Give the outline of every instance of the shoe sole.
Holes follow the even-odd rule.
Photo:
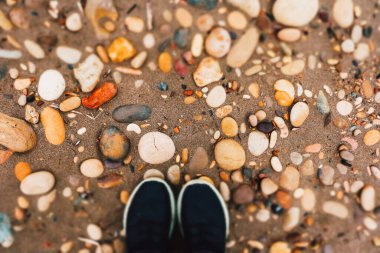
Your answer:
[[[127,218],[130,207],[131,204],[136,194],[140,188],[144,183],[151,182],[158,182],[163,184],[167,190],[169,195],[171,210],[171,221],[169,233],[169,238],[172,235],[175,223],[175,209],[176,205],[175,202],[174,195],[169,185],[163,180],[159,178],[148,178],[139,183],[138,185],[133,191],[128,201],[124,210],[123,221],[123,228],[126,234],[127,220]]]
[[[224,214],[226,222],[226,239],[229,233],[229,215],[228,210],[226,204],[218,190],[217,190],[215,186],[208,182],[203,180],[196,179],[196,180],[189,181],[181,190],[177,201],[177,219],[181,233],[184,235],[181,218],[181,209],[183,197],[183,195],[187,187],[193,185],[197,184],[208,185],[213,191],[217,197],[222,207]]]

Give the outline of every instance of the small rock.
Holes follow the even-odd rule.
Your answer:
[[[290,231],[298,225],[300,219],[301,211],[299,207],[291,207],[286,213],[284,217],[283,230],[286,231]]]
[[[291,249],[288,244],[287,242],[279,241],[277,241],[272,244],[269,250],[269,253],[291,253]]]
[[[351,26],[353,24],[354,18],[354,5],[352,0],[336,0],[333,6],[332,13],[334,20],[339,26],[343,28],[347,28]]]
[[[314,168],[313,161],[311,160],[306,160],[302,165],[300,168],[301,173],[306,176],[309,176],[314,174]]]
[[[187,28],[180,28],[176,29],[173,36],[173,40],[174,42],[178,47],[183,49],[187,47],[189,34],[190,34],[190,30]]]
[[[126,123],[132,123],[138,121],[143,121],[150,118],[152,111],[150,107],[146,105],[132,104],[126,104],[128,105],[123,105],[116,108],[114,110],[112,114],[113,119],[117,121],[117,122]]]
[[[272,12],[274,17],[276,21],[284,25],[288,26],[301,27],[307,25],[316,15],[318,11],[319,7],[319,0],[313,0],[306,2],[302,0],[277,0],[273,6]]]
[[[217,0],[187,0],[187,2],[188,4],[201,9],[208,10],[208,11],[213,9],[215,8],[217,4]]]
[[[283,166],[282,166],[281,162],[277,156],[273,156],[270,161],[272,167],[274,171],[279,172],[281,172],[283,170]]]
[[[179,185],[181,178],[181,174],[180,167],[177,165],[173,165],[168,169],[167,173],[167,177],[170,183],[174,185]]]
[[[158,61],[158,65],[160,70],[164,73],[168,73],[172,70],[173,66],[172,58],[170,54],[167,52],[162,52],[159,56]]]
[[[322,145],[318,143],[314,143],[316,144],[312,144],[305,147],[305,152],[310,153],[317,153],[321,151],[322,147]]]
[[[29,54],[33,56],[36,59],[43,59],[45,57],[45,53],[41,47],[40,45],[35,42],[31,40],[25,40],[24,43],[24,45]]]
[[[326,201],[325,203],[324,201],[322,208],[325,213],[330,214],[337,217],[341,219],[345,219],[347,218],[349,213],[347,207],[340,203],[335,201]]]
[[[375,207],[376,203],[375,202],[376,198],[376,194],[375,189],[373,186],[369,185],[366,186],[365,185],[361,191],[360,198],[360,202],[363,209],[363,210],[368,211],[373,211]]]
[[[25,30],[29,28],[29,22],[26,9],[21,7],[14,7],[9,11],[9,15],[10,19],[15,26],[17,27]]]
[[[143,32],[144,28],[144,20],[138,17],[128,15],[125,19],[124,22],[124,23],[129,31],[136,33],[140,33]]]
[[[61,145],[65,140],[65,136],[66,132],[63,119],[58,111],[50,107],[46,107],[42,110],[41,115],[41,122],[44,128],[46,137],[49,142],[50,143],[54,145]]]
[[[50,70],[46,70],[41,74],[38,85],[38,93],[41,98],[48,101],[52,101],[58,99],[63,93],[65,89],[66,85],[65,81],[62,75],[59,71],[52,69],[48,69]]]
[[[79,81],[81,88],[82,92],[91,92],[95,87],[100,78],[102,72],[104,67],[104,65],[100,59],[94,54],[90,54],[84,61],[85,62],[80,63],[78,67],[74,68],[74,74],[75,78]]]
[[[74,64],[78,63],[82,55],[81,51],[78,50],[74,48],[65,46],[60,46],[56,48],[56,53],[59,59],[68,64]]]
[[[34,79],[32,78],[19,78],[15,80],[13,85],[15,89],[20,91],[25,89],[29,88],[32,83]]]
[[[349,102],[344,100],[337,102],[336,108],[339,114],[343,116],[347,116],[351,113],[353,109],[353,105]]]
[[[232,182],[236,183],[240,183],[239,184],[244,182],[244,177],[242,172],[240,171],[242,170],[236,170],[231,173],[231,178]]]
[[[40,116],[38,112],[37,112],[35,108],[29,105],[26,105],[25,110],[25,120],[33,124],[37,124],[39,122],[39,118]]]
[[[207,13],[200,15],[196,22],[197,28],[202,32],[208,32],[214,26],[215,22],[213,16],[208,13]]]
[[[208,54],[212,56],[217,58],[221,58],[225,56],[229,51],[231,46],[231,38],[229,33],[226,29],[219,27],[213,29],[207,37],[205,43],[205,48]]]
[[[256,115],[253,114],[249,116],[249,122],[252,127],[256,127],[258,123],[258,119],[257,119]]]
[[[124,37],[119,37],[115,39],[114,39],[108,47],[107,49],[108,55],[111,60],[116,63],[119,63],[129,59],[136,55],[137,52],[135,47],[134,46],[129,40]]]
[[[203,48],[203,38],[202,34],[198,33],[196,34],[195,34],[192,40],[191,47],[191,52],[192,56],[197,57],[198,57],[202,54]]]
[[[335,172],[333,168],[328,165],[324,165],[320,170],[319,174],[319,178],[322,184],[327,185],[332,185],[334,182],[334,176]]]
[[[264,120],[257,124],[256,129],[257,127],[257,130],[261,131],[261,132],[269,134],[270,133],[274,130],[274,124],[273,126],[272,122],[266,121]]]
[[[341,158],[349,162],[352,162],[353,161],[355,157],[354,156],[351,152],[344,150],[339,153],[339,154]]]
[[[342,51],[345,53],[350,53],[354,52],[355,48],[355,44],[351,39],[348,39],[344,40],[341,44]]]
[[[46,193],[50,191],[53,187],[55,183],[55,179],[53,175],[50,172],[46,171],[40,171],[29,174],[22,182],[21,181],[20,188],[21,192],[27,195],[38,195]]]
[[[252,18],[254,18],[258,16],[260,9],[260,4],[259,0],[227,0],[227,3],[231,4],[233,6],[238,8],[243,11],[247,14]]]
[[[335,117],[333,120],[333,122],[334,126],[335,126],[341,129],[346,129],[350,126],[348,121],[346,119],[339,117]]]
[[[144,174],[143,178],[144,180],[150,178],[158,178],[163,179],[165,178],[163,173],[160,170],[156,169],[151,169],[147,170]]]
[[[302,196],[301,201],[301,205],[304,210],[308,212],[314,211],[313,210],[316,204],[316,197],[314,191],[308,188],[304,190],[304,194]]]
[[[102,231],[98,225],[94,224],[89,224],[87,227],[87,235],[88,235],[90,239],[97,241],[101,239],[102,237]]]
[[[369,57],[370,53],[370,49],[368,44],[366,43],[359,43],[356,48],[354,52],[354,59],[358,61],[362,61]]]
[[[291,152],[290,155],[290,159],[292,163],[296,165],[300,165],[301,164],[303,160],[303,156],[300,153],[296,152]]]
[[[258,212],[256,214],[256,219],[260,222],[266,222],[270,219],[270,215],[271,215],[270,211],[267,209],[261,208],[263,209],[258,210]]]
[[[131,66],[136,69],[139,69],[144,63],[147,58],[148,54],[147,51],[142,51],[136,55],[131,61]]]
[[[297,102],[292,108],[290,114],[290,118],[291,124],[295,127],[300,127],[304,122],[308,116],[309,114],[309,108],[307,104],[303,102]]]
[[[100,188],[107,189],[118,186],[123,183],[123,176],[115,173],[110,173],[110,174],[103,176],[97,179],[97,186]]]
[[[225,135],[228,137],[234,137],[238,134],[238,130],[239,128],[237,123],[233,118],[229,117],[226,117],[222,119],[221,124],[221,129],[224,135]]]
[[[14,170],[16,178],[21,182],[22,181],[29,175],[32,173],[32,170],[29,164],[30,163],[24,162],[18,162],[15,167]]]
[[[300,74],[301,73],[302,73],[305,67],[305,63],[304,60],[295,60],[289,63],[288,63],[282,67],[281,68],[281,72],[285,75],[291,76]]]
[[[230,190],[227,184],[228,183],[226,183],[222,181],[221,183],[220,181],[219,189],[221,194],[224,201],[227,202],[230,200]]]
[[[155,38],[153,34],[152,33],[149,33],[145,34],[145,35],[143,39],[143,44],[146,49],[150,49],[154,47],[155,45]]]
[[[255,156],[259,156],[264,153],[267,149],[269,145],[269,140],[267,136],[263,133],[258,131],[252,131],[249,136],[248,143],[248,148],[252,155],[253,154]]]
[[[103,165],[101,161],[97,159],[88,159],[84,161],[83,161],[81,165],[80,166],[80,170],[83,175],[90,178],[96,178],[100,176],[103,173],[104,169]]]
[[[219,107],[225,102],[227,95],[225,90],[223,86],[219,85],[211,89],[207,96],[206,101],[206,102],[210,107],[215,108]]]
[[[27,102],[27,97],[24,95],[20,95],[20,97],[18,99],[17,103],[21,106],[25,106]]]
[[[184,8],[180,8],[182,7],[175,9],[175,16],[179,24],[183,27],[187,28],[191,27],[193,22],[193,18],[190,12]]]
[[[203,87],[207,85],[220,80],[223,76],[223,72],[222,72],[218,61],[211,57],[204,57],[206,58],[202,59],[197,68],[193,74],[193,77],[195,82],[198,87]]]
[[[274,193],[279,189],[278,185],[273,182],[270,178],[264,178],[261,182],[261,186],[260,184],[261,190],[265,196],[268,196]]]
[[[59,109],[63,112],[68,112],[77,108],[80,107],[81,103],[81,101],[80,97],[74,96],[69,98],[68,98],[61,102],[59,106]]]
[[[374,95],[374,90],[370,81],[371,80],[364,80],[362,84],[362,93],[364,96],[364,97],[368,99],[373,97]]]
[[[209,158],[207,153],[205,149],[202,147],[198,147],[195,152],[193,156],[190,161],[189,166],[189,170],[192,171],[197,171],[202,170],[207,168],[209,162]]]
[[[296,168],[289,166],[285,168],[285,169],[281,174],[279,183],[281,187],[287,190],[292,191],[298,188],[300,180],[300,175],[299,171]]]
[[[227,22],[231,28],[238,30],[244,30],[248,24],[248,22],[244,14],[239,11],[230,11],[227,17]]]
[[[83,26],[80,14],[78,12],[74,12],[70,14],[66,17],[65,25],[68,30],[72,32],[76,32],[80,30]]]
[[[372,218],[367,216],[363,219],[363,223],[366,228],[370,230],[376,230],[378,226],[377,221]]]
[[[248,90],[252,97],[257,98],[259,97],[260,93],[260,88],[258,83],[255,82],[253,83],[248,86]]]
[[[54,190],[49,193],[40,197],[39,198],[37,202],[37,207],[40,212],[44,212],[48,210],[50,207],[51,203],[55,200],[56,196],[56,190]]]
[[[237,142],[231,139],[224,139],[217,143],[214,150],[215,159],[218,165],[219,166],[223,169],[229,171],[236,170],[240,168],[244,165],[246,157],[245,152],[242,146]]]
[[[320,90],[318,93],[317,102],[317,108],[320,113],[324,115],[329,113],[330,111],[330,109],[327,98],[326,97],[323,92],[323,91]]]
[[[281,40],[285,42],[294,42],[298,41],[301,37],[302,36],[302,32],[299,29],[295,28],[285,28],[283,29],[282,29],[278,32],[277,37]]]
[[[238,40],[232,47],[228,54],[226,59],[227,63],[227,65],[233,68],[238,68],[242,66],[249,60],[255,49],[258,43],[259,39],[259,33],[256,27],[251,27],[246,30],[246,31]]]
[[[275,94],[275,98],[280,106],[289,106],[293,103],[295,96],[295,89],[292,83],[287,80],[283,79],[279,79],[281,80],[276,81],[274,85]]]
[[[252,202],[254,197],[254,194],[251,186],[245,184],[241,184],[233,193],[233,195],[232,197],[235,204],[248,204]]]
[[[165,134],[158,132],[149,132],[142,136],[139,142],[138,147],[138,151],[140,155],[141,159],[148,163],[153,164],[160,164],[165,162],[169,160],[174,156],[175,150],[175,146],[171,138]]]
[[[380,142],[380,131],[375,129],[371,129],[373,130],[369,130],[364,136],[363,141],[365,145],[370,146],[376,145],[376,144]]]
[[[120,161],[124,159],[129,153],[131,144],[129,139],[120,129],[115,126],[110,126],[104,129],[100,137],[99,146],[101,153],[107,158],[114,161]]]

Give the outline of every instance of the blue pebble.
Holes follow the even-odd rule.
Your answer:
[[[167,83],[163,82],[160,82],[158,86],[158,88],[162,91],[167,91],[169,87]]]
[[[0,213],[0,244],[13,240],[13,236],[11,230],[11,223],[9,218],[7,214],[3,213]]]
[[[215,8],[217,4],[217,0],[187,0],[187,3],[195,7],[207,10],[211,10]]]
[[[173,39],[176,45],[180,48],[185,48],[187,46],[188,42],[188,40],[189,30],[185,28],[180,28],[176,30],[174,34]]]

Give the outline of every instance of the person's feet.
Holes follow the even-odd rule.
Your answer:
[[[218,253],[225,252],[225,245],[226,239],[229,229],[229,217],[227,208],[220,194],[212,184],[202,180],[193,180],[186,184],[182,189],[178,198],[177,211],[178,220],[180,229],[186,241],[186,248],[191,252]]]
[[[169,185],[164,180],[156,178],[152,178],[143,181],[135,188],[125,208],[123,225],[126,231],[128,253],[141,252],[150,252],[165,253],[167,252],[168,242],[174,227],[175,219],[175,204],[174,197]]]

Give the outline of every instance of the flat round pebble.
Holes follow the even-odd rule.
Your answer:
[[[214,57],[219,58],[220,58],[224,56],[229,52],[231,45],[231,39],[230,35],[226,29],[220,27],[216,27],[218,28],[213,29],[209,35],[207,37],[205,43],[205,48],[208,54]]]
[[[349,102],[344,100],[337,102],[336,108],[339,114],[343,116],[347,116],[351,113],[353,109],[353,105]]]
[[[50,70],[46,70],[41,74],[38,85],[38,93],[41,97],[43,99],[48,101],[52,101],[58,99],[63,93],[65,89],[66,85],[65,81],[62,75],[59,71],[52,69],[48,69]]]
[[[56,53],[59,59],[68,64],[75,64],[79,62],[81,58],[82,54],[81,51],[78,50],[74,48],[65,46],[60,46],[56,48]]]
[[[311,0],[307,1],[299,0],[277,0],[273,6],[272,12],[276,21],[284,25],[289,26],[299,27],[307,25],[316,15],[318,11],[319,7],[319,0]]]
[[[224,139],[216,144],[214,151],[215,159],[217,163],[222,169],[230,171],[235,170],[240,168],[244,165],[246,157],[245,152],[242,146],[237,142],[231,139]]]
[[[87,227],[87,235],[88,235],[90,239],[97,241],[101,239],[102,237],[102,231],[100,227],[98,225],[94,224],[89,224]]]
[[[100,160],[96,159],[92,158],[94,159],[88,159],[82,162],[80,166],[80,170],[83,175],[90,178],[94,178],[98,177],[103,173],[104,169],[102,162]]]
[[[296,152],[291,152],[290,155],[290,160],[291,160],[293,164],[298,165],[300,165],[301,164],[303,160],[303,156],[300,153]]]
[[[332,215],[341,219],[345,219],[347,218],[349,213],[347,207],[344,205],[336,201],[327,201],[323,203],[322,208],[325,213]]]
[[[55,179],[53,175],[50,172],[46,171],[38,171],[40,172],[35,172],[30,174],[26,177],[23,180],[20,185],[20,188],[21,192],[27,195],[36,195],[43,194],[48,192],[53,188],[55,183]]]
[[[299,186],[300,180],[300,175],[299,171],[296,168],[289,166],[285,168],[285,169],[281,174],[279,183],[281,187],[285,189],[290,191],[294,191]]]
[[[239,11],[233,11],[229,13],[227,17],[227,21],[229,25],[230,26],[234,29],[238,30],[242,30],[245,29],[248,23],[248,22],[245,16]]]
[[[233,118],[229,117],[225,117],[221,122],[221,129],[223,133],[224,134],[228,137],[235,137],[238,133],[238,125],[236,121]]]
[[[175,12],[175,16],[179,24],[183,27],[188,28],[186,27],[191,27],[193,22],[193,18],[191,14],[187,9],[183,8],[179,7],[181,8],[177,8]]]
[[[170,137],[163,133],[159,132],[149,132],[142,136],[139,142],[138,147],[138,151],[141,158],[146,162],[152,164],[160,164],[165,162],[171,159],[174,155],[175,151],[175,147],[174,143]]]
[[[365,133],[363,140],[364,144],[368,146],[372,146],[375,145],[380,142],[380,131],[375,129],[372,129]]]
[[[290,118],[291,124],[295,127],[300,127],[305,121],[309,115],[309,108],[307,104],[303,102],[297,102],[292,108],[290,114]]]
[[[207,96],[206,101],[206,102],[210,107],[215,108],[220,107],[225,101],[227,97],[226,91],[225,90],[223,86],[219,85],[211,89]]]
[[[269,140],[267,136],[263,133],[258,131],[252,131],[249,136],[248,143],[248,148],[252,155],[257,156],[259,156],[264,153],[267,149],[269,145]]]

